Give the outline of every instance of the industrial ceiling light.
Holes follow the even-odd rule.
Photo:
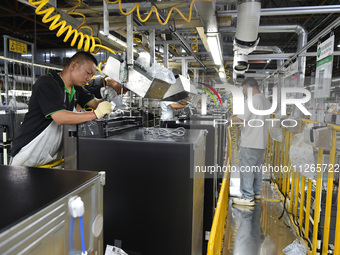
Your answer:
[[[112,35],[111,34],[107,35],[103,32],[105,31],[100,30],[99,33],[103,35],[108,37],[108,39],[112,40],[112,41],[117,43],[125,47],[128,45],[123,41]]]
[[[234,50],[240,51],[244,54],[248,54],[255,50],[259,40],[258,37],[258,32],[260,19],[261,7],[261,0],[239,0],[238,2],[237,23],[236,32],[234,40]]]
[[[213,60],[215,65],[221,66],[223,62],[222,58],[222,54],[220,42],[218,34],[215,34],[211,35],[207,34],[207,41],[209,48],[210,51],[212,55]]]
[[[248,55],[242,54],[236,51],[235,51],[233,64],[233,68],[236,73],[243,73],[248,70],[249,65],[248,64]]]

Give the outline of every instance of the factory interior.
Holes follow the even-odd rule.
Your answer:
[[[340,152],[340,3],[335,0],[52,0],[2,0],[0,6],[0,183],[0,198],[3,205],[0,214],[0,254],[132,255],[267,255],[340,254],[340,195],[339,186]],[[67,70],[75,75],[74,66],[81,67],[73,58],[79,53],[92,57],[85,63],[94,63],[96,71],[81,75],[82,85],[72,83],[69,91],[65,79]],[[242,171],[245,163],[244,147],[261,151],[254,166],[260,166],[260,194],[256,194],[254,177]],[[46,79],[52,80],[54,73],[62,87],[63,101],[69,95],[69,102],[77,102],[77,112],[72,112],[64,101],[62,108],[47,112],[59,96]],[[35,113],[41,124],[55,123],[60,136],[33,143],[45,131],[31,116]],[[271,104],[270,108],[257,108],[254,93],[256,89]],[[69,123],[57,121],[58,112],[71,112],[75,118]],[[244,188],[248,179],[254,181],[251,198],[247,198]],[[34,137],[27,141],[17,150],[18,142],[23,140],[23,134]],[[58,147],[58,157],[50,155],[47,148]],[[249,145],[251,141],[263,141],[264,147]],[[33,149],[26,152],[27,162],[21,156],[28,145]],[[29,164],[37,154],[41,162]],[[88,116],[88,120],[78,121],[77,116]],[[248,85],[250,80],[259,86]],[[50,96],[41,92],[50,90]]]

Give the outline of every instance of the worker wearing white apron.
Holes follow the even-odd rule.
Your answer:
[[[61,73],[57,73],[52,71],[47,74],[40,77],[33,86],[32,95],[30,100],[28,113],[25,116],[19,136],[15,138],[11,152],[11,165],[36,166],[47,164],[62,158],[63,154],[62,150],[63,132],[62,125],[71,125],[78,124],[100,118],[112,111],[111,104],[96,98],[82,87],[85,84],[90,81],[96,70],[97,61],[92,54],[85,52],[77,52],[70,60]],[[83,107],[87,106],[95,109],[94,112],[76,112],[77,105]]]

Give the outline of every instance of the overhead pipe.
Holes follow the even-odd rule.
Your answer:
[[[308,36],[307,32],[302,26],[298,25],[285,25],[283,26],[259,26],[258,32],[261,33],[296,33],[298,36],[298,40],[297,51],[301,49],[307,42],[307,38]],[[219,29],[221,33],[229,32],[232,33],[236,32],[236,27],[223,27]],[[301,58],[301,64],[299,70],[304,70],[306,63],[306,57],[302,57],[304,58]],[[282,53],[282,51],[280,52],[275,52],[278,53]]]
[[[183,48],[189,55],[194,57],[199,64],[204,68],[206,68],[206,66],[197,56],[192,50],[190,46],[187,43],[183,37],[176,31],[171,31],[172,34],[176,36],[181,43]]]
[[[293,55],[292,54],[291,58],[284,62],[284,64],[279,67],[279,68],[266,78],[267,79],[271,77],[271,76],[275,74],[279,71],[286,65],[295,60],[301,54],[305,52],[306,52],[307,49],[316,43],[322,38],[332,31],[334,29],[340,25],[340,17],[339,17],[329,25],[322,31],[316,36],[314,37],[305,45],[298,51]],[[263,83],[265,81],[264,79]]]
[[[277,32],[284,33],[293,32],[297,34],[298,35],[298,39],[297,50],[298,51],[304,47],[307,43],[308,34],[307,32],[302,26],[298,25],[288,25],[284,26],[264,26],[260,27],[259,32],[264,33],[273,33]],[[305,72],[306,64],[306,56],[302,56],[298,58],[298,65],[299,79],[300,87],[304,85]],[[302,54],[306,53],[306,50],[305,50],[301,52]],[[281,61],[280,66],[284,63],[282,62]],[[281,52],[278,53],[282,53],[282,50]]]
[[[304,47],[307,43],[308,38],[308,34],[307,32],[302,26],[298,25],[287,25],[283,26],[261,26],[259,30],[260,33],[274,33],[277,31],[281,33],[286,33],[293,32],[297,34],[298,36],[297,51],[298,51]],[[298,59],[298,76],[299,87],[304,86],[305,75],[306,61],[306,56],[300,56]],[[281,60],[279,61],[278,62],[278,67],[283,65],[283,61]],[[301,52],[302,54],[306,53],[306,50],[305,50]],[[282,53],[282,50],[281,52],[278,53]]]
[[[268,51],[273,52],[277,54],[280,54],[284,52],[277,46],[258,46],[257,45],[256,50],[264,51]],[[280,58],[277,62],[277,67],[281,66],[283,64],[283,60],[281,59]],[[263,68],[265,69],[267,65]]]
[[[233,72],[241,74],[248,70],[249,66],[248,61],[248,55],[255,50],[258,43],[259,42],[258,33],[260,19],[261,1],[259,0],[239,0],[237,6],[237,25],[235,34],[233,42],[234,49]]]
[[[260,15],[263,16],[283,16],[296,15],[317,14],[321,14],[340,13],[340,5],[325,5],[321,6],[313,6],[293,7],[271,8],[265,8],[261,9]],[[237,15],[237,10],[225,10],[223,11],[218,11],[217,14],[220,17],[225,16],[229,16],[236,17]]]
[[[307,44],[307,40],[308,36],[307,32],[302,26],[298,25],[285,25],[283,26],[259,26],[258,32],[261,33],[295,33],[299,36],[298,37],[297,51],[299,51]],[[306,60],[306,56],[301,56],[298,63],[299,79],[300,84],[303,86],[305,74]],[[219,29],[221,33],[232,33],[236,32],[236,27],[223,27]],[[300,53],[304,54],[306,53],[306,49]],[[280,62],[280,66],[282,66],[284,62]]]
[[[109,18],[108,3],[104,0],[103,1],[103,31],[105,36],[108,36],[110,32],[109,31]]]
[[[258,40],[258,33],[260,18],[259,12],[261,8],[261,0],[239,0],[237,8],[237,22],[236,31],[234,39],[234,45],[241,50],[256,47]],[[245,53],[243,54],[247,54],[250,52]]]
[[[190,46],[185,40],[176,30],[177,29],[170,29],[171,34],[172,34],[177,37],[178,40],[180,41],[183,48],[189,55],[194,57],[199,64],[204,68],[206,68],[206,66],[196,55],[192,50]],[[159,17],[164,23],[165,19],[159,12]],[[158,7],[153,4],[155,6],[156,10],[157,8]]]
[[[283,51],[277,46],[258,46],[257,45],[256,50],[263,51],[267,51],[274,52],[280,54],[278,53],[283,53]]]

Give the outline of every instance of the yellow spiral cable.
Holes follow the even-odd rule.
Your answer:
[[[157,18],[160,24],[164,25],[167,24],[173,11],[176,10],[178,13],[185,21],[190,22],[190,21],[192,17],[192,12],[193,4],[197,1],[211,2],[213,0],[192,0],[191,4],[190,5],[189,17],[187,19],[180,10],[176,7],[172,7],[169,11],[167,17],[164,22],[161,19],[158,12],[157,8],[154,6],[150,9],[149,14],[143,20],[140,15],[139,3],[136,3],[135,5],[130,11],[126,12],[123,11],[121,5],[121,0],[112,1],[106,0],[105,1],[110,4],[114,4],[118,3],[119,5],[119,9],[121,13],[122,14],[127,16],[134,12],[136,10],[138,18],[141,22],[145,22],[149,19],[153,12],[155,12]]]
[[[93,29],[89,26],[83,26],[81,27],[77,30],[81,29],[85,29],[86,28],[90,30],[91,32],[91,37],[93,34]],[[99,37],[98,40],[100,40]]]
[[[42,19],[42,23],[47,23],[52,22],[48,28],[52,31],[60,27],[56,35],[59,37],[66,32],[65,39],[62,41],[67,42],[70,37],[73,36],[71,43],[72,48],[76,43],[79,38],[79,41],[77,47],[79,51],[83,47],[85,52],[89,51],[92,53],[96,53],[101,49],[105,49],[115,55],[115,51],[101,44],[99,37],[93,37],[78,31],[78,30],[82,25],[77,28],[78,29],[74,29],[69,24],[68,26],[66,20],[59,21],[62,15],[58,14],[51,17],[49,16],[53,13],[55,9],[54,7],[50,7],[44,10],[41,9],[50,1],[48,0],[38,0],[40,1],[29,0],[30,4],[37,6],[35,13],[39,15],[44,15]],[[100,44],[95,43],[97,39],[100,43]],[[96,47],[99,49],[95,51]]]
[[[80,6],[81,4],[81,0],[78,0],[78,4],[68,10],[67,13],[71,15],[78,15],[83,17],[83,19],[82,23],[78,26],[77,30],[79,29],[85,24],[86,20],[86,16],[84,14],[76,12],[73,12],[73,10],[74,10]]]
[[[226,70],[227,66],[227,62],[224,67],[226,76],[226,80],[227,84],[231,84],[229,83],[229,79],[232,77],[228,75],[230,71],[231,70]]]
[[[226,83],[229,84],[229,79],[232,78],[228,75],[230,71],[231,70],[225,70],[226,78]]]
[[[142,40],[136,37],[135,38],[135,33],[136,33],[134,30],[133,35],[133,40],[138,43],[141,43],[142,41]]]
[[[231,129],[230,127],[231,141],[231,143],[232,151],[231,151],[234,162],[238,167],[240,163],[240,160],[238,156],[237,139],[237,133],[238,131],[237,126],[234,125]],[[228,104],[229,108],[229,113],[232,119],[233,115],[233,110],[232,112],[233,106],[231,95],[233,94],[229,93],[228,93],[229,95],[227,99]]]
[[[177,53],[179,53],[179,50],[172,45],[169,45],[169,47],[175,51]]]
[[[103,74],[102,69],[101,71],[100,67],[97,67],[96,70],[97,70],[102,74]],[[87,85],[88,85],[88,84],[87,83]]]
[[[102,64],[106,64],[106,63],[110,56],[108,56],[107,59],[104,60],[100,62],[97,68],[98,71],[102,74],[103,74],[101,70],[101,66]],[[118,53],[117,51],[116,53]]]
[[[69,13],[78,8],[81,4],[81,0],[78,0],[78,4],[68,10],[67,13]]]
[[[190,31],[191,34],[196,34],[196,36],[191,37],[190,40],[192,41],[191,46],[192,50],[194,53],[198,53],[198,33],[196,29],[195,28],[191,28]]]
[[[83,17],[83,20],[82,23],[75,29],[78,30],[85,24],[86,20],[86,16],[84,14],[76,12],[70,12],[67,14],[73,15],[77,15]]]
[[[233,126],[231,129],[231,137],[232,157],[234,161],[234,162],[238,167],[240,164],[240,160],[238,154],[237,141],[236,143],[237,137],[237,126]]]

